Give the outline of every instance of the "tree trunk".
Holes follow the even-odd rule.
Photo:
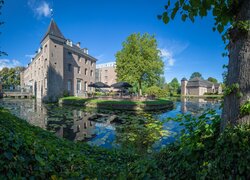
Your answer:
[[[240,115],[240,108],[244,103],[250,99],[250,34],[249,30],[245,32],[241,30],[237,28],[232,29],[230,33],[229,54],[228,74],[227,79],[227,87],[231,87],[234,83],[239,85],[239,89],[234,89],[234,91],[228,95],[225,96],[224,101],[224,106],[222,114],[222,121],[223,119],[221,126],[223,130],[227,124],[234,125],[244,123],[250,123],[250,115]],[[237,16],[237,21],[245,21],[250,20],[250,0],[242,0],[238,15]]]
[[[141,98],[142,94],[142,86],[141,81],[138,81],[139,89],[139,95]]]

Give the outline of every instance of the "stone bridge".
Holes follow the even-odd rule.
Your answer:
[[[3,97],[7,97],[20,98],[32,98],[33,94],[31,92],[27,92],[15,91],[3,91],[2,94]]]

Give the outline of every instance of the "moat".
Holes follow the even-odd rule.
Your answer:
[[[142,141],[147,138],[151,138],[152,134],[156,134],[150,129],[142,129],[140,124],[136,123],[130,123],[130,120],[140,116],[149,116],[156,120],[152,122],[159,126],[158,122],[161,122],[161,128],[165,133],[154,142],[151,142],[154,149],[158,149],[175,140],[175,137],[182,128],[178,122],[170,120],[166,121],[167,118],[171,117],[175,117],[179,114],[185,114],[190,113],[194,115],[200,114],[208,109],[215,109],[218,114],[222,113],[219,108],[221,104],[220,100],[206,99],[200,99],[196,98],[190,99],[173,99],[174,103],[174,107],[172,110],[168,110],[156,112],[139,113],[120,111],[111,111],[96,109],[84,108],[72,106],[60,106],[56,104],[47,104],[39,103],[31,99],[15,99],[5,98],[0,100],[0,106],[9,109],[11,113],[19,117],[28,121],[29,123],[55,133],[59,137],[65,138],[72,141],[83,141],[94,146],[99,146],[107,148],[119,148],[122,144],[126,144],[131,141],[132,143],[134,138],[142,137],[138,138]]]

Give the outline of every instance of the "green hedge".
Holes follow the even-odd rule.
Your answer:
[[[74,97],[70,96],[72,97],[66,97],[62,98],[59,100],[59,104],[69,105],[82,106],[93,107],[103,109],[107,109],[116,110],[114,109],[123,110],[155,110],[168,109],[172,109],[173,107],[173,102],[169,100],[163,99],[149,100],[145,101],[119,100],[97,99],[99,98],[84,98]]]
[[[84,143],[76,143],[61,139],[50,133],[38,127],[33,126],[22,120],[12,115],[7,111],[1,108],[0,113],[0,179],[30,178],[47,179],[69,178],[78,179],[90,178],[121,179],[127,178],[132,179],[162,179],[162,173],[157,169],[156,164],[150,157],[140,157],[140,155],[117,150],[107,150],[96,147],[92,147]]]

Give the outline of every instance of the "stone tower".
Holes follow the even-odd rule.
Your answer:
[[[184,77],[181,81],[181,95],[183,96],[187,95],[187,88],[186,88],[188,80],[185,78]]]

